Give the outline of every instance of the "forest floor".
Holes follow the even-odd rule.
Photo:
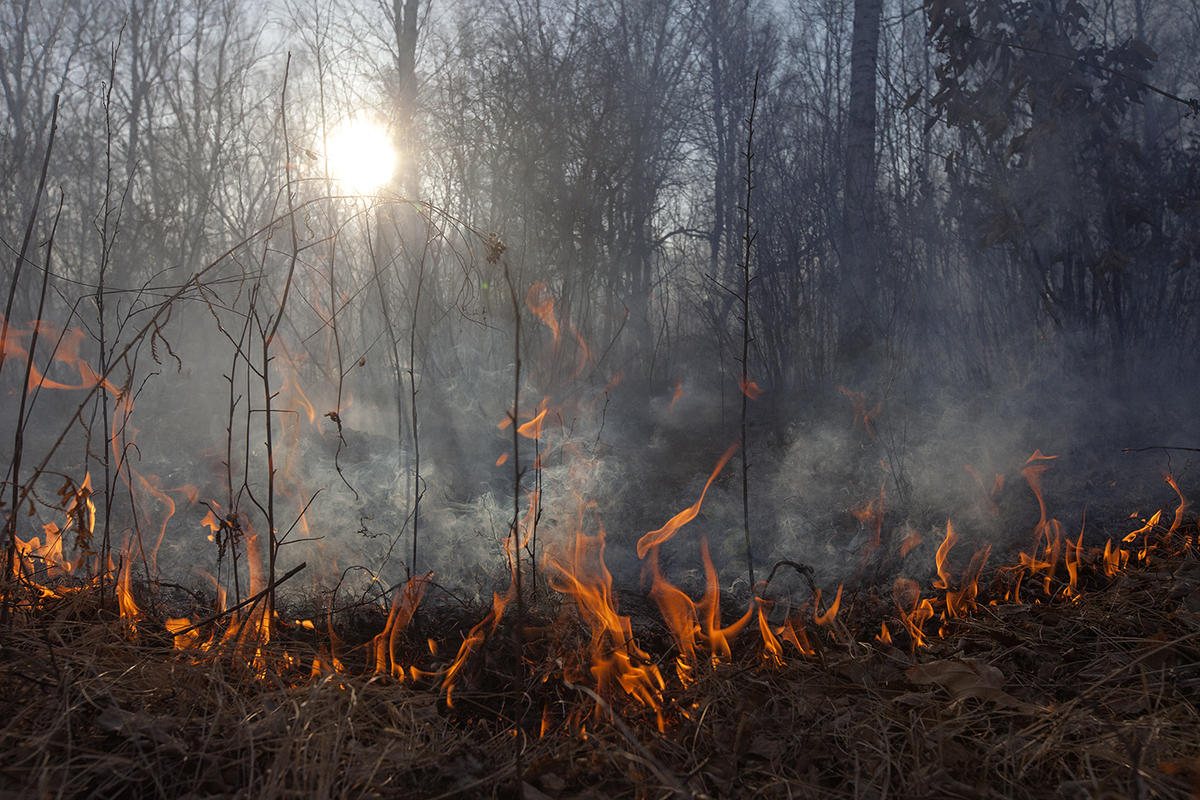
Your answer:
[[[1113,578],[1087,568],[1072,596],[1041,591],[1041,580],[1027,579],[1022,604],[1007,602],[1004,570],[983,574],[976,609],[960,618],[928,620],[925,645],[914,648],[889,598],[848,591],[836,623],[809,633],[810,652],[770,657],[750,624],[726,659],[699,658],[686,682],[676,677],[674,644],[660,621],[634,613],[633,634],[665,678],[658,712],[577,668],[591,638],[571,606],[529,614],[518,638],[512,612],[473,654],[449,698],[434,675],[411,670],[403,681],[371,670],[372,640],[383,620],[361,619],[335,630],[341,669],[329,669],[329,635],[291,626],[251,654],[234,648],[181,651],[150,610],[132,624],[91,589],[23,594],[0,642],[0,798],[124,798],[523,797],[528,800],[679,797],[1200,798],[1200,560],[1191,539],[1184,548],[1154,550]],[[433,605],[421,609],[399,646],[399,656],[453,649],[475,618]],[[881,621],[898,631],[893,645],[879,640]],[[135,593],[146,599],[162,587],[142,586]]]

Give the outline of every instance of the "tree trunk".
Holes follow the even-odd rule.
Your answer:
[[[838,312],[838,360],[844,363],[858,361],[871,350],[879,317],[879,287],[876,275],[880,253],[879,219],[876,210],[876,77],[879,39],[882,13],[882,0],[855,0],[851,52],[850,94],[847,119],[842,228],[840,242],[842,267],[837,300]]]
[[[417,197],[419,193],[419,176],[413,124],[417,94],[417,82],[415,65],[418,31],[419,0],[392,0],[389,14],[392,25],[395,45],[396,92],[396,133],[401,154],[401,162],[399,179],[401,192],[410,197]]]

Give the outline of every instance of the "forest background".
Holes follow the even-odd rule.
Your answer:
[[[270,561],[300,520],[340,570],[351,564],[387,584],[427,569],[463,577],[502,552],[513,480],[503,425],[551,408],[557,442],[517,441],[517,500],[569,518],[575,495],[596,498],[625,545],[691,501],[721,451],[741,439],[759,501],[744,508],[737,486],[723,486],[706,519],[722,562],[741,566],[743,532],[760,561],[797,553],[841,577],[840,554],[862,551],[861,503],[886,496],[892,524],[933,521],[973,491],[972,475],[1010,470],[1038,446],[1087,472],[1117,447],[1193,443],[1200,248],[1200,5],[1194,0],[899,0],[710,0],[285,2],[266,7],[243,0],[14,0],[0,6],[0,232],[6,253],[6,327],[44,319],[38,365],[66,385],[80,353],[112,389],[39,396],[0,424],[0,435],[27,450],[6,478],[13,496],[42,480],[40,513],[51,513],[60,476],[93,473],[105,540],[152,538],[170,487],[196,483],[205,499],[164,547],[140,545],[146,573],[194,564],[205,511],[273,530]],[[331,181],[323,156],[330,132],[355,115],[386,124],[400,161],[391,183],[366,197]],[[220,564],[242,523],[223,526],[201,560]],[[533,501],[520,494],[541,446],[551,449]],[[283,478],[274,452],[287,443],[303,476]],[[20,365],[10,359],[0,378],[20,386]],[[306,434],[287,428],[307,410]],[[1115,484],[1089,474],[1095,492]]]

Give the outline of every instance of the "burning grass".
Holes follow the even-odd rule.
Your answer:
[[[607,535],[583,475],[595,466],[564,431],[549,430],[550,397],[527,409],[516,395],[499,426],[512,434],[513,514],[502,545],[508,580],[476,608],[452,608],[432,576],[417,574],[356,613],[324,596],[305,614],[287,609],[276,589],[305,566],[285,572],[275,557],[291,535],[316,540],[306,513],[313,500],[293,470],[303,425],[314,425],[315,408],[297,382],[264,379],[267,402],[307,413],[282,415],[278,441],[267,424],[267,498],[289,498],[294,516],[268,502],[256,531],[244,504],[207,500],[191,485],[171,488],[132,469],[114,432],[108,498],[125,482],[138,533],[121,548],[95,545],[96,510],[90,476],[65,482],[35,538],[10,512],[0,634],[0,793],[15,797],[550,797],[1200,797],[1200,566],[1196,520],[1174,477],[1166,479],[1179,501],[1173,516],[1160,510],[1121,530],[1069,529],[1049,515],[1041,484],[1055,457],[1034,452],[1008,481],[1036,497],[1036,522],[1014,527],[1000,509],[1006,483],[968,470],[978,487],[973,514],[990,525],[921,522],[925,535],[891,514],[884,483],[844,515],[858,528],[856,574],[845,584],[821,586],[805,563],[778,562],[767,578],[731,592],[694,521],[744,439],[727,447],[693,497],[672,509],[649,510],[662,525],[625,544],[642,564],[642,590],[621,593],[606,562]],[[157,577],[157,554],[177,499],[208,512],[200,524],[233,572],[185,607]],[[557,340],[570,323],[532,289],[526,303]],[[553,511],[542,520],[547,454],[560,464]],[[682,540],[700,556],[690,567],[703,586],[682,582],[677,555]],[[875,438],[865,398],[848,391],[865,444]],[[31,509],[41,466],[22,491],[14,479],[12,509]],[[128,400],[95,373],[78,368],[84,384]],[[232,437],[225,458],[227,495],[236,496]],[[774,579],[780,569],[799,581],[801,601]],[[1011,535],[987,540],[987,532],[1007,527],[1024,538],[1010,553]],[[413,503],[411,568],[417,561],[417,501]]]
[[[684,681],[677,677],[675,633],[648,612],[612,626],[574,603],[534,608],[521,628],[510,613],[463,660],[451,705],[442,689],[446,674],[378,670],[379,639],[344,630],[337,671],[320,636],[303,627],[288,627],[250,653],[228,640],[205,652],[176,649],[174,638],[145,611],[137,630],[93,589],[23,596],[3,640],[0,784],[8,796],[37,797],[456,797],[604,797],[1183,797],[1200,795],[1200,562],[1191,546],[1171,552],[1159,549],[1112,577],[1087,567],[1072,596],[1028,589],[1024,604],[1004,601],[1012,577],[1001,570],[985,574],[973,612],[938,620],[921,648],[867,634],[898,614],[893,598],[847,591],[836,624],[809,630],[807,656],[788,644],[775,656],[745,630],[726,659],[696,655]],[[617,655],[663,681],[656,703],[606,680],[598,664]],[[451,614],[432,605],[418,613],[391,652],[413,654],[424,635],[454,626]],[[596,555],[595,550],[574,553],[577,564]],[[624,629],[641,645],[619,641]]]

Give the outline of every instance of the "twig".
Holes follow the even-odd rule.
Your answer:
[[[32,237],[40,207],[41,198],[44,192],[50,161],[56,134],[59,103],[59,95],[55,94],[50,129],[38,185],[18,256],[10,283],[3,319],[0,323],[0,343],[7,341],[12,309],[22,269],[25,263],[30,241]],[[5,359],[6,349],[0,346],[0,370],[2,370]]]
[[[753,243],[756,237],[751,222],[751,203],[753,192],[753,148],[754,119],[758,97],[759,74],[756,70],[750,110],[747,120],[747,137],[744,155],[746,167],[745,180],[745,200],[742,209],[744,218],[742,275],[743,281],[740,299],[742,306],[742,343],[740,384],[741,394],[741,467],[744,535],[749,584],[753,595],[755,591],[754,569],[750,527],[748,465],[748,420],[750,393],[748,366],[749,347],[751,340],[750,317],[751,259]]]
[[[303,562],[254,595],[227,609],[198,622],[184,629],[172,633],[177,636],[183,635],[223,618],[261,599],[280,585],[307,567],[306,562]]]
[[[814,572],[812,568],[800,563],[789,560],[781,560],[776,562],[764,584],[769,586],[776,572],[782,566],[787,566],[792,568],[798,573],[804,577],[808,584],[813,595],[818,591],[814,579]]]
[[[665,785],[669,786],[677,797],[694,798],[696,793],[688,791],[674,774],[668,771],[640,741],[615,712],[611,705],[593,690],[588,687],[574,684],[563,677],[563,685],[569,689],[584,693],[596,703],[609,717],[616,729],[636,750],[643,761]]]
[[[409,331],[408,375],[409,381],[410,422],[411,438],[413,448],[412,461],[413,465],[412,524],[412,554],[409,569],[414,576],[418,570],[420,507],[424,489],[421,472],[420,423],[417,401],[419,392],[417,373],[415,366],[418,333],[420,305],[426,277],[426,266],[431,238],[428,227],[432,225],[432,217],[427,217],[427,226],[421,255],[417,267],[416,285],[413,299]]]
[[[20,485],[20,473],[24,448],[24,437],[27,420],[27,399],[30,393],[25,389],[30,383],[39,335],[39,326],[35,325],[31,334],[23,379],[19,392],[20,398],[14,434],[13,452],[10,465],[12,480],[12,501],[11,510],[5,525],[7,544],[5,561],[6,579],[5,594],[0,622],[11,623],[8,584],[15,570],[16,548],[16,522],[20,508],[18,492]],[[45,264],[39,296],[37,319],[41,319],[45,306],[54,240],[63,207],[63,196],[60,189],[60,199],[46,247]],[[30,479],[30,487],[37,476],[36,472]]]

